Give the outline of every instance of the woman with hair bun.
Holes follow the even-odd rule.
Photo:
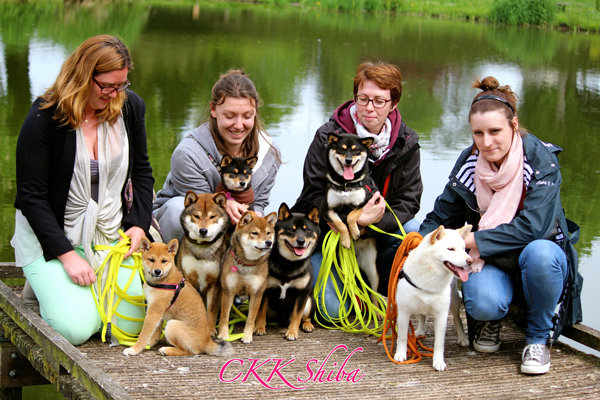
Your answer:
[[[187,191],[192,190],[197,193],[214,193],[222,179],[216,165],[220,165],[221,158],[228,154],[235,157],[259,157],[252,171],[251,185],[254,191],[253,211],[262,214],[269,203],[270,192],[275,183],[276,174],[281,164],[279,152],[272,144],[272,140],[266,133],[258,109],[262,102],[252,81],[242,70],[231,70],[220,76],[212,90],[207,121],[192,131],[177,146],[171,158],[171,169],[167,177],[162,190],[158,192],[153,210],[161,228],[161,232],[165,242],[174,238],[181,240],[185,235],[179,219],[184,209],[184,201]],[[227,213],[235,225],[247,209],[247,205],[238,203],[234,198],[227,200]]]
[[[128,74],[132,67],[129,50],[117,37],[100,35],[85,40],[64,63],[54,84],[34,102],[21,128],[16,148],[16,179],[17,183],[15,232],[12,242],[17,266],[22,267],[27,280],[23,293],[24,301],[35,308],[38,299],[41,316],[72,344],[81,344],[101,328],[102,322],[89,286],[96,282],[95,272],[106,256],[107,251],[94,251],[93,245],[113,245],[120,237],[119,228],[131,239],[131,248],[125,255],[125,264],[132,265],[131,255],[150,228],[154,181],[147,153],[146,133],[144,120],[145,108],[144,101],[129,88]],[[122,302],[118,309],[121,314],[143,318],[143,309]],[[121,320],[119,327],[132,334],[140,333],[142,322]],[[133,187],[133,203],[129,209],[123,200],[123,193],[129,177]],[[141,282],[136,280],[130,287],[134,295],[142,295]],[[127,278],[132,270],[124,268]]]
[[[501,321],[506,315],[513,300],[527,311],[526,347],[523,349],[521,371],[527,374],[545,374],[550,368],[550,344],[557,339],[563,326],[581,322],[581,310],[578,301],[582,280],[577,271],[578,259],[573,245],[578,235],[568,236],[576,225],[565,218],[560,198],[561,175],[557,157],[562,148],[543,142],[519,126],[516,95],[509,86],[502,86],[491,76],[476,82],[473,87],[482,90],[474,98],[469,115],[474,144],[462,152],[455,165],[448,184],[421,226],[420,233],[424,236],[441,225],[455,229],[467,223],[474,225],[474,230],[465,240],[473,260],[472,273],[463,285],[463,297],[467,313],[470,339],[476,351],[490,353],[499,350]],[[562,301],[558,326],[553,325],[556,305]],[[554,329],[554,336],[550,339],[550,331]]]

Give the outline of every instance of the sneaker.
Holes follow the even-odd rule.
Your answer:
[[[550,351],[547,345],[543,344],[528,344],[523,351],[522,359],[521,372],[525,374],[544,374],[548,372],[550,368]]]
[[[473,343],[474,349],[479,352],[488,353],[492,353],[498,351],[501,343],[499,337],[501,325],[501,321],[478,321],[474,320],[473,323],[475,331],[475,335]]]

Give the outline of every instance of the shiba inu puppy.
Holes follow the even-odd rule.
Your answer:
[[[235,295],[249,295],[249,310],[242,340],[243,343],[251,343],[256,318],[267,283],[268,271],[268,259],[272,248],[275,235],[274,227],[277,219],[277,214],[273,212],[264,217],[260,217],[252,211],[247,211],[241,217],[231,238],[231,244],[224,256],[221,271],[220,287],[222,292],[220,321],[219,326],[219,337],[226,340],[229,336],[228,330],[229,316]],[[216,307],[212,307],[209,312],[216,314]],[[211,318],[210,324],[215,320]]]
[[[275,224],[276,242],[269,259],[269,274],[267,286],[257,319],[255,332],[259,335],[266,334],[266,321],[267,315],[283,324],[289,324],[284,337],[289,340],[294,340],[298,338],[299,326],[302,321],[302,329],[306,332],[312,332],[314,328],[311,322],[311,317],[314,310],[314,302],[311,297],[313,277],[313,270],[310,258],[315,249],[318,237],[320,233],[318,210],[316,206],[306,215],[302,214],[292,214],[286,203],[282,203],[279,209],[277,224]]]
[[[351,235],[355,242],[355,252],[358,264],[367,277],[372,290],[376,293],[379,281],[376,265],[377,250],[375,238],[360,239],[360,233],[357,223],[364,206],[378,189],[370,175],[369,164],[369,147],[373,142],[373,138],[362,138],[357,135],[329,133],[328,138],[329,144],[327,154],[327,176],[328,182],[326,196],[321,206],[321,216],[335,228],[340,234],[340,242],[346,249],[351,247]],[[373,293],[372,298],[373,303],[377,305],[377,301]],[[345,217],[347,226],[344,222]]]
[[[215,192],[224,192],[228,199],[232,198],[241,204],[245,204],[249,210],[253,210],[252,205],[254,198],[254,190],[250,184],[252,176],[252,170],[256,164],[258,159],[257,157],[243,158],[226,155],[221,159],[220,170],[222,182],[217,187]]]
[[[177,265],[183,272],[187,282],[199,292],[209,307],[215,288],[218,284],[220,273],[220,267],[222,258],[227,246],[226,233],[231,224],[230,219],[226,211],[227,199],[223,193],[210,194],[206,193],[198,194],[188,190],[184,201],[185,207],[180,219],[185,235],[176,258]]]
[[[444,360],[444,345],[448,314],[451,300],[451,286],[455,276],[459,277],[463,282],[467,281],[472,260],[465,250],[465,244],[464,240],[471,231],[472,225],[466,225],[458,230],[446,229],[442,226],[425,236],[421,244],[410,252],[403,266],[397,287],[396,300],[398,313],[397,320],[398,344],[394,359],[401,362],[406,360],[407,344],[407,336],[410,316],[414,314],[422,315],[416,332],[417,336],[424,333],[425,314],[434,315],[434,343],[433,366],[438,372],[447,369]],[[464,332],[458,312],[458,302],[453,306],[454,320],[458,335],[459,343],[468,346],[468,340]]]
[[[202,353],[225,357],[234,353],[231,344],[222,340],[212,341],[206,321],[206,311],[203,303],[197,291],[191,285],[186,285],[182,274],[175,266],[174,257],[178,248],[178,240],[173,238],[168,244],[158,243],[151,243],[147,238],[143,238],[140,243],[140,248],[146,282],[143,286],[143,290],[148,303],[147,312],[142,330],[135,345],[122,351],[124,355],[137,355],[147,346],[156,344],[163,329],[163,322],[167,322],[164,330],[167,341],[174,347],[161,347],[158,352],[163,355],[172,356],[194,355]]]

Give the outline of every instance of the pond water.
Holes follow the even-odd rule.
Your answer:
[[[356,66],[366,58],[387,60],[400,66],[405,87],[398,107],[405,122],[419,133],[422,150],[422,172],[425,187],[419,221],[433,206],[460,151],[471,143],[467,114],[476,91],[469,88],[475,78],[493,75],[519,93],[520,122],[542,140],[561,146],[562,198],[567,215],[582,227],[579,243],[580,269],[584,277],[584,323],[600,330],[600,314],[594,309],[600,300],[600,292],[595,289],[600,283],[600,163],[596,157],[600,152],[600,36],[407,17],[385,17],[320,13],[293,8],[277,9],[262,6],[203,2],[163,6],[132,3],[117,5],[0,3],[0,248],[0,261],[15,260],[9,243],[14,227],[15,147],[20,127],[33,99],[54,81],[63,61],[85,38],[102,33],[118,34],[129,45],[135,65],[129,76],[133,89],[145,100],[149,153],[156,181],[155,189],[159,191],[169,170],[171,153],[181,138],[204,118],[212,86],[222,71],[243,67],[255,82],[264,104],[260,110],[269,132],[281,149],[286,164],[281,167],[268,211],[276,211],[282,201],[293,204],[301,189],[303,158],[316,129],[329,118],[334,108],[352,96],[352,79]]]

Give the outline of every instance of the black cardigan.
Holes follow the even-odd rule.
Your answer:
[[[45,259],[49,261],[74,249],[64,234],[64,216],[76,155],[76,131],[68,126],[62,126],[53,117],[56,107],[40,110],[42,101],[39,97],[33,104],[22,126],[16,149],[16,169],[17,193],[14,205],[27,219],[43,249]],[[127,99],[123,108],[124,119],[129,141],[129,175],[133,181],[134,201],[131,209],[128,214],[123,203],[123,225],[126,230],[133,226],[137,226],[148,232],[151,222],[151,215],[154,181],[147,153],[147,142],[144,118],[145,112],[145,105],[142,99],[131,90],[127,90]]]

